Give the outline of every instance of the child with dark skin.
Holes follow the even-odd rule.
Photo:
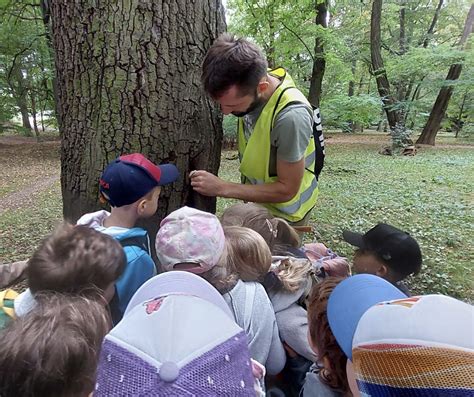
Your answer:
[[[344,240],[357,248],[354,254],[353,261],[353,269],[355,273],[362,274],[372,274],[383,278],[396,286],[403,292],[408,295],[410,294],[407,288],[401,281],[412,274],[417,275],[421,269],[422,261],[422,254],[419,246],[415,239],[407,233],[388,224],[380,223],[364,234],[357,233],[345,230],[343,233]]]

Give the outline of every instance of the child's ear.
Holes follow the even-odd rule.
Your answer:
[[[378,277],[385,278],[388,274],[388,272],[389,270],[387,266],[382,264],[382,266],[381,264],[378,270],[377,270],[375,275],[380,276]]]
[[[138,215],[142,215],[146,209],[148,204],[148,200],[147,199],[143,199],[138,202],[137,211]]]

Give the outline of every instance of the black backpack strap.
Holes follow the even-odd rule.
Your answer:
[[[315,165],[313,170],[306,168],[307,170],[315,175],[317,180],[324,166],[325,152],[324,142],[324,138],[319,108],[311,106],[313,111],[313,132],[312,130],[315,146]],[[272,125],[273,125],[276,109],[281,98],[284,92],[289,89],[294,88],[296,89],[296,87],[288,87],[282,91],[278,99],[272,115]],[[298,101],[291,101],[284,106],[282,110],[292,105],[297,104],[301,104],[304,102]]]
[[[319,108],[313,107],[313,135],[315,143],[316,156],[315,161],[315,167],[314,172],[317,180],[324,166],[325,155],[325,151],[324,138]]]

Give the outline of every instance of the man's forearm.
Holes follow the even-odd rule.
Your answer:
[[[279,181],[257,185],[243,184],[228,182],[223,183],[221,194],[219,196],[227,198],[233,198],[246,201],[266,203],[278,203],[285,202],[293,198],[295,194],[289,191],[288,187]]]

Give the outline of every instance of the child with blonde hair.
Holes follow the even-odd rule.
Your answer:
[[[161,223],[156,239],[157,256],[164,271],[185,270],[200,275],[219,291],[230,308],[236,322],[246,333],[252,358],[265,365],[268,374],[277,374],[283,369],[286,359],[285,352],[279,336],[275,315],[270,301],[261,283],[246,280],[259,278],[259,273],[265,275],[271,264],[271,255],[263,240],[258,238],[254,232],[246,230],[230,229],[224,231],[218,219],[215,215],[187,207],[183,207],[169,214]],[[245,254],[241,251],[237,252],[238,244],[249,247],[254,237],[266,251],[262,253],[258,248],[252,252],[248,250],[248,257],[260,263],[242,265],[245,261]],[[261,266],[259,271],[257,266]]]
[[[233,267],[242,281],[255,281],[262,282],[270,269],[272,261],[271,251],[262,236],[250,228],[237,226],[228,226],[223,228],[226,241],[226,245],[229,265]]]
[[[287,345],[299,355],[311,361],[316,361],[315,354],[308,344],[307,339],[307,333],[308,327],[305,301],[314,284],[318,283],[325,275],[349,275],[349,266],[345,258],[335,259],[322,244],[317,243],[309,244],[299,249],[300,240],[297,232],[284,220],[273,216],[266,208],[254,203],[239,203],[225,210],[222,216],[222,223],[225,229],[237,226],[246,227],[254,230],[265,240],[273,255],[270,271],[259,275],[252,280],[256,281],[264,279],[263,283],[272,302],[275,312],[281,338]],[[240,271],[239,267],[248,265],[240,262],[236,271]],[[252,263],[253,266],[260,266]]]
[[[312,288],[327,275],[339,275],[344,276],[349,274],[349,265],[345,259],[337,256],[320,243],[306,244],[301,248],[299,234],[284,220],[275,217],[265,208],[255,203],[235,204],[222,214],[222,222],[225,229],[236,225],[250,228],[257,232],[265,240],[273,255],[270,270],[267,274],[259,274],[254,280],[263,280],[263,284],[273,305],[281,339],[283,341],[289,357],[284,373],[285,383],[279,385],[285,395],[297,395],[303,383],[307,371],[313,362],[317,361],[318,357],[309,345],[307,337],[308,329],[306,302]],[[237,272],[240,266],[249,266],[244,263],[236,264]],[[252,263],[257,269],[258,265]]]

